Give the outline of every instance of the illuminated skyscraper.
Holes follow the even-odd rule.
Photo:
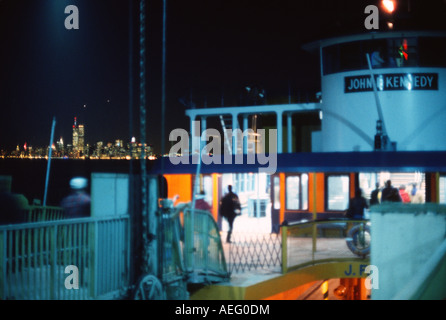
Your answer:
[[[84,141],[85,134],[85,130],[84,125],[80,124],[78,127],[78,148],[79,152],[83,154],[85,150],[85,139]]]
[[[85,126],[82,124],[77,125],[77,117],[74,118],[73,131],[73,151],[76,153],[83,154],[85,150]]]
[[[57,152],[59,152],[63,153],[64,149],[64,144],[62,136],[59,141],[56,141],[56,148]]]
[[[77,124],[77,119],[75,116],[74,120],[73,129],[73,151],[78,151],[79,139],[79,130]]]

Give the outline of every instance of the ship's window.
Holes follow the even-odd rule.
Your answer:
[[[388,67],[388,47],[386,39],[382,40],[370,40],[351,42],[324,47],[322,51],[323,57],[323,71],[324,75],[333,73],[353,70],[368,69],[368,64],[366,56],[367,52],[372,57],[374,57],[372,62],[374,68],[379,68]],[[382,62],[378,64],[379,59],[382,59]]]
[[[446,204],[446,176],[440,176],[439,181],[439,203],[442,204]]]
[[[286,210],[308,210],[308,174],[297,174],[295,175],[288,175],[285,182],[286,184]]]
[[[418,42],[419,58],[419,62],[420,66],[425,67],[446,67],[446,38],[432,37],[421,37]]]
[[[411,67],[419,66],[422,67],[446,67],[446,37],[409,37],[405,38],[378,39],[370,40],[366,40],[337,44],[325,47],[322,50],[323,74],[326,75],[339,72],[344,72],[354,70],[368,70],[368,64],[366,54],[370,55],[371,64],[374,69],[388,68]]]
[[[343,211],[347,209],[350,200],[349,193],[349,189],[350,179],[348,175],[328,175],[327,178],[327,210],[332,211]]]
[[[332,46],[324,47],[322,50],[323,62],[323,71],[324,75],[335,73],[340,71],[339,47],[338,45],[334,45]]]
[[[360,42],[349,42],[351,43],[346,43],[340,46],[339,54],[340,60],[340,69],[344,71],[353,70],[357,70],[362,68],[362,54],[361,49]]]
[[[275,210],[279,210],[280,208],[280,180],[279,176],[275,176],[273,185],[274,187],[273,191],[274,193],[274,208]]]
[[[389,57],[388,63],[388,67],[412,67],[418,65],[418,61],[417,38],[397,38],[395,39],[387,39],[388,43],[389,51],[388,55]]]

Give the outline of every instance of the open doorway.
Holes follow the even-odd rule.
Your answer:
[[[228,192],[228,185],[232,185],[232,189],[239,197],[241,205],[241,215],[236,218],[234,224],[234,232],[244,232],[267,233],[271,233],[271,215],[270,186],[270,176],[265,173],[230,173],[226,174],[222,174],[221,183],[221,198]],[[228,225],[224,219],[222,222],[222,231],[228,231]]]

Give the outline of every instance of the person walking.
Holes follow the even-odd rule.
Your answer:
[[[197,193],[195,204],[195,208],[198,209],[203,210],[210,211],[213,209],[205,199],[206,194],[204,193],[206,192],[202,191],[198,194]]]
[[[220,203],[220,213],[227,221],[229,225],[229,229],[227,235],[226,242],[231,244],[231,237],[233,229],[233,224],[236,217],[241,214],[241,207],[239,199],[237,195],[232,190],[232,185],[228,185],[228,192],[222,199]]]
[[[379,199],[380,193],[381,191],[379,187],[379,183],[376,183],[375,186],[375,188],[371,193],[370,205],[376,205],[380,203]]]
[[[90,216],[90,209],[91,199],[86,190],[88,183],[87,179],[81,177],[77,177],[70,180],[71,193],[61,201],[61,207],[65,209],[65,218],[71,218],[86,217]]]
[[[369,206],[366,199],[362,196],[362,190],[358,187],[355,191],[355,195],[351,200],[350,198],[349,207],[346,214],[348,218],[353,219],[364,219],[364,211],[369,208]]]
[[[393,187],[391,183],[391,180],[387,180],[385,184],[385,188],[382,190],[381,203],[386,202],[402,202],[402,199],[400,195],[399,190]]]

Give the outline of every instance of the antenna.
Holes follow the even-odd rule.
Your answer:
[[[375,136],[375,150],[390,151],[396,151],[396,143],[390,141],[389,137],[388,137],[383,115],[382,110],[381,104],[379,99],[376,86],[375,79],[371,63],[369,53],[366,53],[366,56],[370,73],[377,110],[378,114],[378,118],[377,122],[376,127],[377,132]]]
[[[54,133],[56,123],[56,119],[57,118],[53,117],[51,133],[49,148],[48,160],[47,167],[46,177],[45,184],[44,196],[43,203],[43,207],[47,206],[46,205],[47,200],[47,196],[49,180],[50,169],[51,165],[52,151],[52,147],[53,143]]]

